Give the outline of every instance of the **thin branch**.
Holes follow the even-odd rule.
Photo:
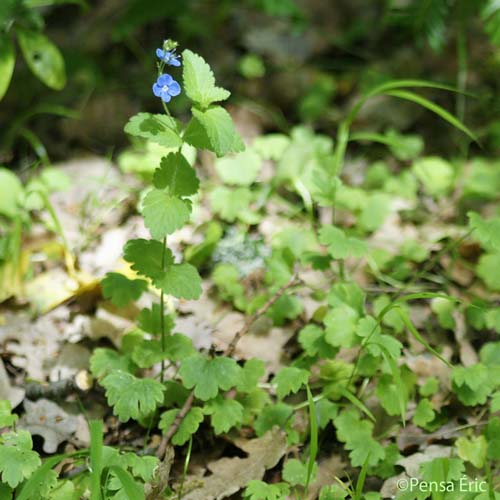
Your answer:
[[[253,323],[267,312],[284,293],[290,288],[301,283],[301,280],[294,274],[291,279],[276,292],[273,296],[269,298],[267,302],[245,321],[244,325],[235,335],[224,352],[224,356],[231,356],[234,352],[239,341],[249,330]],[[194,399],[194,390],[192,390],[168,431],[163,437],[156,454],[158,458],[162,459],[165,454],[169,442],[172,437],[177,431],[180,425],[192,406]]]

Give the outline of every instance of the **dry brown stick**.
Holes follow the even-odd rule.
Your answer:
[[[231,356],[234,352],[239,341],[249,330],[253,323],[267,312],[272,305],[290,288],[300,283],[302,281],[294,274],[291,279],[276,292],[267,302],[245,321],[243,326],[235,335],[224,352],[224,356]],[[163,437],[156,454],[160,459],[164,456],[169,442],[172,437],[178,429],[182,421],[191,408],[194,400],[194,390],[192,390],[168,431]]]

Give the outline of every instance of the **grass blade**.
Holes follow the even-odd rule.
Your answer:
[[[91,500],[102,500],[101,483],[101,478],[103,466],[102,462],[103,442],[103,424],[101,420],[92,420],[89,422],[91,442],[90,447],[90,462],[91,472],[90,476],[91,490]]]
[[[118,466],[112,466],[108,469],[116,475],[122,485],[125,492],[128,498],[132,500],[144,500],[145,496],[143,487],[136,482],[128,471]]]
[[[375,417],[367,407],[353,394],[348,390],[343,387],[339,387],[338,389],[342,396],[343,396],[347,399],[363,413],[364,413],[374,422],[376,421]]]
[[[306,385],[307,394],[309,410],[310,430],[310,441],[309,458],[307,466],[307,475],[305,487],[306,493],[308,492],[308,488],[311,480],[318,451],[318,426],[316,409],[314,400],[312,394],[308,385]]]

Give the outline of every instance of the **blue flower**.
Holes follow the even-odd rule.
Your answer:
[[[153,86],[153,91],[154,95],[161,98],[164,102],[168,103],[171,99],[171,98],[180,95],[181,89],[179,83],[174,80],[171,75],[167,74],[163,74],[158,77],[156,82]]]
[[[159,48],[156,51],[156,53],[157,57],[165,63],[169,65],[177,67],[181,65],[181,63],[178,58],[179,58],[179,56],[175,54],[175,49],[171,51],[167,51]]]

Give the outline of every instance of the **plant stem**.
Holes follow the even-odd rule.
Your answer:
[[[161,341],[161,345],[162,353],[164,353],[166,349],[166,339],[164,314],[165,307],[164,292],[162,289],[160,292],[160,325]],[[165,235],[163,241],[163,245],[161,263],[161,267],[162,271],[165,271],[165,262],[166,248],[167,240]],[[164,382],[165,368],[165,359],[162,359],[161,364],[161,377],[160,379],[162,383]]]

